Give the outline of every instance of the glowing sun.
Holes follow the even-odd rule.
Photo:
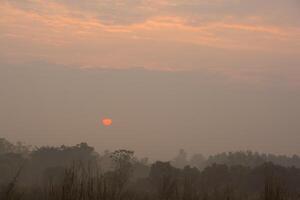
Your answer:
[[[111,126],[112,124],[112,119],[108,118],[104,118],[103,120],[102,118],[102,124],[105,126]]]

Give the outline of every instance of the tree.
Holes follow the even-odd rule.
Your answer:
[[[0,138],[0,154],[7,154],[5,153],[13,152],[14,150],[14,145],[8,141],[4,138]]]
[[[190,161],[190,165],[194,167],[196,167],[201,170],[204,169],[205,165],[205,161],[206,161],[205,157],[201,154],[195,154],[191,157]]]
[[[171,165],[169,162],[162,162],[158,161],[152,165],[151,168],[149,176],[150,180],[155,188],[158,194],[158,198],[162,200],[167,200],[172,199],[176,195],[177,189],[177,183],[179,176],[179,174],[180,170],[173,167]]]
[[[187,155],[187,154],[184,149],[180,149],[178,154],[173,160],[171,163],[174,167],[181,168],[181,169],[185,167],[187,164],[188,166]]]
[[[112,183],[116,190],[116,198],[119,199],[124,188],[127,183],[128,183],[133,170],[134,152],[129,150],[121,149],[122,150],[117,150],[112,153],[111,156],[112,161],[113,159],[114,166],[114,170],[112,176]]]
[[[15,144],[14,144],[10,142],[4,138],[0,138],[0,154],[15,153],[24,155],[28,155],[30,152],[30,146],[27,146],[20,142],[18,142]]]

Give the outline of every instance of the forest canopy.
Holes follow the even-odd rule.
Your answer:
[[[14,199],[90,199],[165,199],[183,199],[187,200],[200,199],[241,199],[263,199],[267,200],[296,199],[300,196],[300,158],[296,155],[290,157],[282,155],[264,154],[248,151],[222,153],[205,157],[201,154],[196,154],[189,157],[182,148],[176,157],[167,162],[159,161],[149,162],[148,158],[137,158],[133,151],[122,149],[100,153],[96,152],[94,148],[85,143],[69,146],[64,145],[57,147],[44,146],[34,148],[19,142],[14,144],[1,137],[0,142],[0,178],[1,198]]]

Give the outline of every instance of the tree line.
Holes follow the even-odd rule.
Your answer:
[[[21,143],[13,144],[5,139],[0,139],[0,199],[9,200],[117,200],[241,200],[293,200],[300,199],[300,172],[298,156],[278,156],[270,154],[260,154],[247,151],[223,153],[206,157],[200,154],[193,155],[189,159],[185,150],[180,150],[177,156],[168,162],[157,161],[150,163],[147,158],[140,159],[135,156],[133,151],[122,149],[110,152],[106,151],[101,154],[97,153],[94,148],[85,143],[72,146],[49,147],[49,146],[32,148]]]

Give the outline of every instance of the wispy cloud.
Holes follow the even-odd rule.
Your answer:
[[[89,1],[51,0],[44,1],[40,0],[5,0],[0,3],[0,40],[3,45],[0,49],[1,57],[8,60],[18,60],[22,62],[38,59],[57,63],[70,64],[93,67],[104,66],[119,68],[142,67],[152,69],[172,69],[176,70],[199,69],[205,67],[219,69],[225,67],[232,75],[231,71],[241,72],[253,69],[254,71],[263,66],[269,68],[276,66],[284,59],[289,59],[294,67],[299,64],[300,43],[299,4],[297,0],[278,0],[270,1],[248,0],[157,0],[93,0]],[[251,61],[255,58],[256,62]]]

